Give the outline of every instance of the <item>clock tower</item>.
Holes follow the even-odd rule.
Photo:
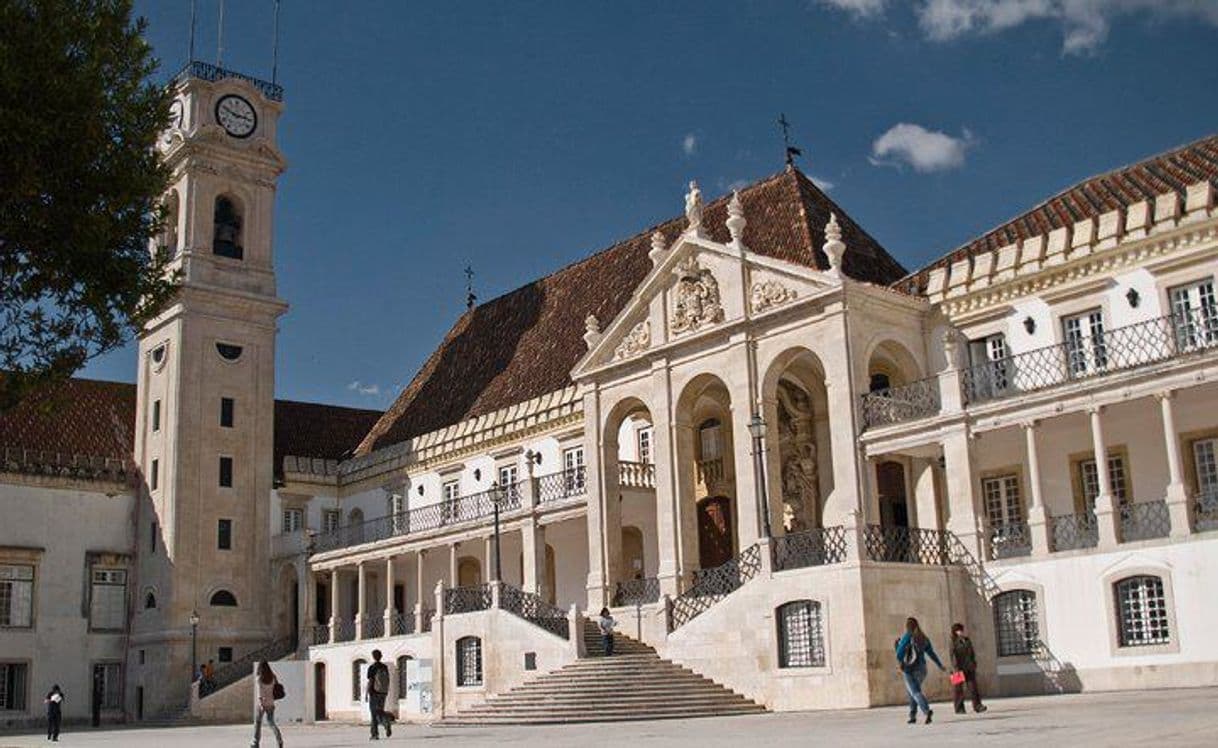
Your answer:
[[[168,221],[154,245],[170,253],[181,284],[177,297],[140,335],[135,456],[144,480],[136,514],[136,573],[127,676],[129,713],[149,718],[178,710],[188,702],[193,665],[214,661],[218,668],[271,642],[269,593],[270,499],[273,488],[275,324],[288,305],[277,296],[273,262],[272,219],[277,179],[287,166],[275,142],[282,97],[281,87],[196,61],[174,78],[170,126],[157,145],[173,174],[165,200]]]

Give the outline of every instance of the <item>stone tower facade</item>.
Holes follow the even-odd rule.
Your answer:
[[[143,482],[136,518],[136,567],[127,672],[129,713],[151,717],[187,703],[193,662],[224,664],[270,641],[269,583],[270,501],[273,490],[273,442],[276,322],[288,306],[277,296],[272,251],[272,217],[277,178],[286,166],[276,144],[276,126],[282,107],[279,87],[195,62],[175,79],[171,124],[159,146],[172,171],[166,226],[156,243],[173,254],[182,287],[174,302],[144,330],[139,342],[137,417],[134,454]]]

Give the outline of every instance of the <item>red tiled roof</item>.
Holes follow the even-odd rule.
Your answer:
[[[376,449],[569,386],[569,373],[584,352],[584,319],[592,313],[606,325],[615,318],[652,267],[648,255],[652,232],[659,230],[671,244],[686,226],[683,215],[648,229],[616,245],[479,306],[461,316],[402,393],[361,442],[356,454],[366,454]],[[750,249],[764,255],[819,269],[829,267],[820,246],[824,243],[823,228],[832,212],[836,212],[848,247],[843,270],[856,279],[889,285],[906,270],[801,172],[789,168],[739,191],[747,221],[743,241]],[[727,242],[729,238],[725,224],[728,195],[706,205],[703,221],[714,241]]]
[[[7,412],[0,413],[0,449],[37,451],[61,454],[68,463],[76,456],[103,457],[127,461],[133,453],[136,403],[136,388],[133,384],[73,378],[60,386],[37,392]],[[360,440],[380,417],[379,411],[283,400],[275,402],[274,445],[275,474],[280,474],[284,455],[330,459],[342,459],[351,455]]]
[[[1183,192],[1188,185],[1218,178],[1218,135],[1212,135],[1138,162],[1085,180],[1066,189],[1019,216],[995,228],[893,284],[894,288],[916,294],[924,294],[930,270],[949,266],[960,260],[991,252],[1029,237],[1047,234],[1051,231],[1144,200],[1154,201],[1156,196],[1170,191]]]

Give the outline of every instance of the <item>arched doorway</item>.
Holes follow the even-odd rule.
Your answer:
[[[314,720],[328,720],[326,708],[326,667],[324,662],[317,662],[314,666],[314,689],[315,693],[314,714]]]
[[[469,557],[464,557],[458,560],[458,585],[462,587],[472,587],[481,584],[482,578],[481,565],[477,558]]]
[[[766,437],[767,500],[773,525],[788,533],[800,532],[824,525],[826,502],[834,491],[834,469],[828,412],[828,395],[823,364],[815,354],[802,346],[779,353],[768,366],[762,383],[763,417],[769,427]]]
[[[622,561],[622,573],[625,579],[640,579],[644,576],[645,568],[645,558],[643,533],[639,528],[632,526],[624,526],[621,531]]]
[[[697,518],[699,549],[699,560],[701,569],[709,569],[722,565],[733,558],[732,502],[728,497],[718,496],[700,500],[697,505]]]

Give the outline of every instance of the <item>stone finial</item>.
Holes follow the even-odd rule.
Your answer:
[[[830,265],[829,274],[840,278],[842,259],[846,250],[846,244],[842,241],[842,231],[835,214],[831,213],[830,219],[825,228],[825,234],[826,240],[822,248],[828,258]]]
[[[600,340],[602,335],[599,321],[594,314],[589,314],[585,320],[585,332],[583,337],[588,349],[593,348]]]
[[[728,217],[726,221],[726,225],[729,231],[731,238],[731,243],[734,247],[743,248],[742,240],[743,232],[747,222],[745,217],[742,203],[738,191],[733,191],[733,196],[728,205]]]
[[[659,264],[663,258],[667,250],[665,238],[661,232],[657,230],[651,235],[651,247],[648,256],[652,263],[653,267]]]
[[[689,191],[685,197],[685,212],[688,224],[686,232],[699,237],[706,236],[702,225],[703,215],[703,203],[702,194],[696,181],[691,180],[689,184]]]
[[[958,336],[955,330],[949,328],[943,331],[942,336],[942,341],[947,369],[955,369],[958,364],[958,345],[959,341]]]

